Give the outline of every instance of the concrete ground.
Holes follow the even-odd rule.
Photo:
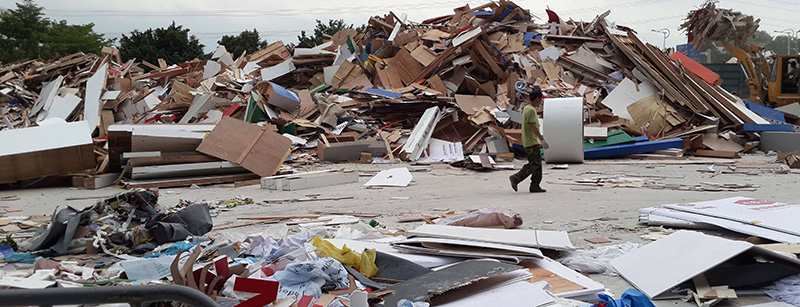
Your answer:
[[[601,174],[583,174],[590,171],[605,174],[623,173],[629,176],[661,176],[666,178],[653,180],[663,183],[695,185],[702,182],[756,184],[760,187],[756,191],[736,192],[707,192],[626,188],[588,187],[542,183],[548,193],[538,194],[527,193],[527,182],[522,183],[517,193],[511,190],[507,177],[514,172],[509,170],[481,172],[451,167],[445,164],[433,165],[428,172],[411,172],[414,177],[413,184],[404,188],[367,189],[363,185],[376,171],[405,165],[346,164],[318,165],[306,170],[344,168],[362,172],[359,183],[355,183],[296,191],[268,191],[256,186],[234,188],[229,185],[206,186],[198,189],[184,188],[171,188],[161,189],[160,203],[167,206],[175,205],[181,200],[223,200],[242,195],[252,198],[261,204],[242,206],[220,213],[213,221],[218,224],[236,221],[237,217],[253,215],[306,213],[310,210],[362,212],[382,214],[374,219],[388,229],[413,229],[422,223],[399,223],[396,216],[441,213],[441,209],[460,211],[489,208],[518,212],[524,220],[523,228],[567,230],[573,242],[578,248],[587,248],[593,245],[583,239],[599,237],[610,239],[612,244],[627,242],[648,243],[639,236],[658,230],[654,228],[632,228],[638,221],[638,208],[664,204],[711,200],[736,196],[742,196],[784,202],[797,201],[799,173],[782,174],[764,173],[755,175],[739,174],[711,174],[697,171],[707,169],[708,165],[670,165],[655,161],[627,160],[638,164],[574,164],[563,170],[551,169],[545,164],[544,181],[590,178]],[[50,214],[58,206],[69,205],[79,209],[93,204],[98,199],[65,200],[69,198],[106,197],[122,191],[117,188],[110,187],[96,190],[85,190],[70,188],[51,188],[5,191],[0,191],[0,196],[16,195],[21,200],[1,202],[0,206],[17,207],[23,209],[19,214]],[[598,275],[590,275],[617,296],[632,286],[621,278]],[[310,194],[318,194],[322,197],[350,196],[354,199],[273,204],[263,204],[265,200],[300,198]],[[262,231],[267,225],[254,225],[226,230],[231,235],[241,236]],[[721,304],[740,306],[773,301],[765,296],[733,300]],[[768,163],[774,161],[775,155],[756,154],[745,156],[741,161],[749,163]],[[696,305],[676,300],[655,302],[657,306],[692,306]],[[739,234],[715,232],[715,234],[730,237],[745,237]],[[518,169],[525,161],[515,160],[513,164]],[[410,197],[406,200],[393,200],[392,197]]]

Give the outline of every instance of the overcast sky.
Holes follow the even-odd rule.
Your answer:
[[[98,0],[34,0],[44,8],[47,17],[75,24],[95,23],[95,32],[103,33],[108,37],[118,37],[135,29],[143,30],[167,26],[173,21],[188,28],[204,44],[207,51],[213,50],[221,36],[238,33],[245,29],[258,29],[261,36],[271,42],[282,40],[286,43],[294,42],[301,29],[311,32],[316,20],[343,19],[348,23],[359,25],[367,22],[370,16],[387,14],[390,10],[397,14],[407,13],[410,21],[417,21],[453,13],[452,8],[468,3],[474,7],[488,2],[481,0],[427,0],[296,0],[292,1],[222,0],[148,0],[126,1]],[[666,28],[672,33],[666,42],[667,46],[686,43],[686,36],[677,30],[686,14],[702,4],[704,0],[564,0],[551,1],[533,0],[514,1],[541,18],[547,18],[544,10],[548,6],[563,18],[589,21],[609,8],[612,12],[608,20],[635,28],[650,43],[661,46],[663,41],[663,35],[650,30]],[[719,0],[718,7],[735,9],[762,19],[761,28],[773,35],[782,35],[772,31],[790,28],[796,30],[800,29],[798,0]],[[16,0],[0,0],[0,8],[13,8]]]

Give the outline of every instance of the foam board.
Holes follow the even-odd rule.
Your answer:
[[[549,143],[549,148],[544,149],[544,160],[548,163],[582,163],[584,159],[583,150],[583,98],[549,98],[544,100],[544,119],[542,122],[542,132],[545,139]]]

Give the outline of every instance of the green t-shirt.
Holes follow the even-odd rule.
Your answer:
[[[522,139],[524,147],[529,147],[540,144],[540,140],[528,123],[534,123],[538,129],[539,126],[538,116],[535,108],[530,105],[526,105],[523,110],[523,116]]]

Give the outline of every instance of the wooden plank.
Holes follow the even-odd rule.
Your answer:
[[[85,178],[84,181],[83,187],[87,189],[97,189],[113,185],[120,173],[107,173],[101,175],[93,176]]]
[[[194,184],[201,185],[232,182],[259,179],[259,176],[251,174],[240,175],[230,175],[207,177],[183,178],[170,180],[154,181],[130,181],[125,183],[126,189],[139,188],[161,188],[172,187],[189,186]]]
[[[240,217],[238,219],[255,220],[281,220],[288,219],[305,218],[309,218],[314,219],[319,218],[322,214],[316,214],[310,213],[308,214],[298,214],[276,215],[250,216]]]
[[[241,227],[260,224],[269,224],[276,223],[280,220],[257,220],[255,221],[237,222],[219,225],[215,225],[212,229],[212,231],[217,230],[221,230]]]
[[[142,157],[132,158],[128,159],[128,164],[135,166],[164,165],[173,164],[194,163],[211,162],[220,161],[220,159],[206,155],[197,154],[199,155],[182,155],[150,157]]]
[[[387,151],[390,161],[391,165],[395,163],[395,159],[390,145],[388,139],[388,135],[389,134],[384,131],[379,131],[380,135],[383,141]]]
[[[634,65],[638,68],[640,72],[646,76],[650,82],[664,92],[669,99],[682,105],[687,105],[683,102],[688,99],[676,89],[665,79],[659,74],[653,72],[657,71],[646,61],[634,51],[628,45],[623,42],[623,38],[611,33],[606,32],[607,35],[615,47],[631,60]],[[695,112],[701,112],[694,105],[690,104],[687,106]],[[606,28],[608,28],[608,24],[603,20],[599,22]]]
[[[447,95],[449,91],[448,89],[443,82],[439,75],[434,75],[429,78],[428,79],[428,84],[435,90],[443,94],[443,95]]]
[[[726,151],[706,150],[698,150],[693,154],[696,156],[706,157],[719,158],[737,159],[741,158],[737,152],[731,151]]]
[[[133,168],[131,178],[135,180],[146,180],[164,178],[195,177],[206,176],[216,176],[248,173],[245,169],[238,165],[228,161],[218,161],[214,162],[193,163],[185,164],[160,165],[150,166],[138,166]]]
[[[498,64],[496,59],[490,55],[490,54],[484,46],[484,42],[480,40],[476,40],[473,44],[474,47],[478,52],[490,66],[490,67],[495,74],[497,74],[498,78],[502,80],[507,78],[506,74]]]

